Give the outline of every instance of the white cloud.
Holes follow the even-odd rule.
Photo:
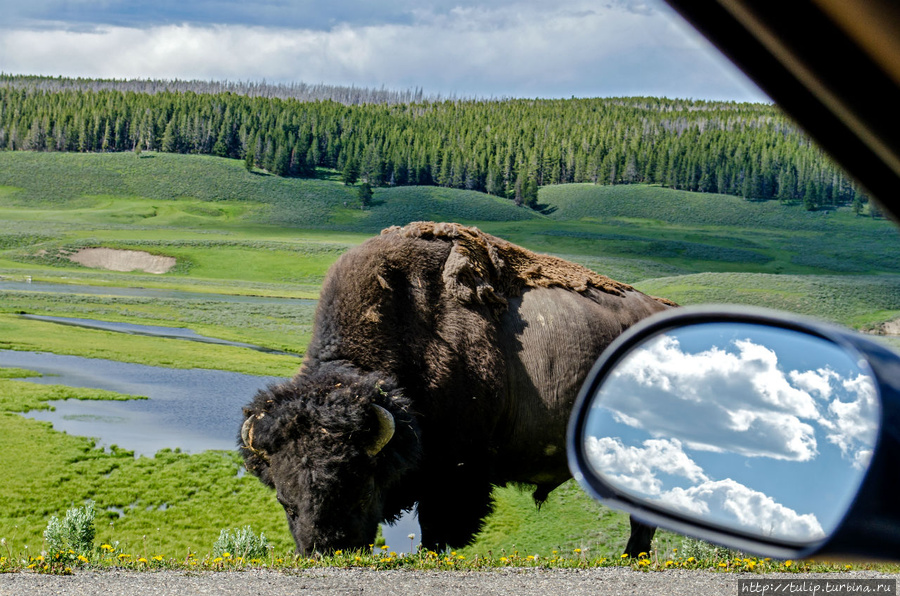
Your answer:
[[[214,24],[159,24],[143,28],[103,25],[80,30],[46,23],[42,29],[0,29],[0,70],[5,72],[94,77],[260,80],[357,85],[396,88],[423,87],[427,93],[491,96],[658,95],[761,100],[762,96],[738,77],[722,58],[711,54],[705,41],[643,2],[630,2],[601,6],[580,0],[560,4],[531,2],[465,5],[443,11],[420,11],[407,22],[376,22],[370,25],[339,23],[328,29]]]
[[[603,403],[619,421],[635,427],[648,429],[657,436],[678,438],[691,448],[719,451],[724,450],[748,456],[762,456],[785,460],[808,461],[817,454],[817,446],[814,430],[807,420],[819,418],[815,398],[791,385],[777,366],[777,357],[771,350],[746,341],[735,341],[735,353],[716,348],[694,354],[684,353],[676,338],[661,336],[630,356],[609,379]]]
[[[651,498],[672,508],[724,525],[734,525],[766,535],[798,540],[815,539],[825,534],[815,514],[800,514],[776,501],[771,497],[731,479],[711,480],[701,467],[686,454],[680,441],[655,439],[645,440],[640,447],[624,445],[621,439],[609,437],[587,437],[585,449],[588,461],[611,485],[636,495]],[[667,488],[660,474],[684,478],[694,486]]]
[[[816,393],[820,397],[824,399],[828,399],[832,393],[831,381],[838,378],[838,374],[827,368],[822,368],[817,370],[811,370],[802,372],[798,371],[790,371],[789,376],[793,384],[799,388],[805,390],[811,394]]]
[[[652,439],[643,442],[643,448],[623,445],[620,439],[607,437],[588,437],[586,445],[586,454],[591,464],[615,485],[640,494],[657,495],[662,492],[662,483],[656,475],[661,472],[686,478],[694,483],[708,480],[702,469],[684,453],[681,443],[677,440],[664,440]]]
[[[678,487],[660,495],[658,500],[673,508],[702,517],[707,520],[729,525],[737,524],[745,529],[765,535],[802,541],[821,538],[825,535],[823,528],[814,514],[799,514],[795,511],[778,503],[770,496],[747,487],[731,479],[709,481],[686,489]]]
[[[879,405],[876,390],[869,376],[860,374],[852,378],[843,377],[830,368],[783,372],[773,350],[746,340],[734,340],[732,352],[715,347],[698,353],[685,353],[675,337],[663,335],[633,352],[607,381],[603,403],[620,423],[650,431],[654,436],[679,438],[690,448],[731,452],[747,456],[809,462],[819,451],[815,429],[821,428],[826,439],[841,449],[843,457],[858,466],[866,464],[875,439]]]
[[[870,377],[859,374],[856,378],[843,380],[842,386],[853,399],[848,401],[833,400],[829,405],[822,424],[827,430],[827,439],[840,448],[843,456],[851,460],[854,466],[861,470],[867,467],[871,457],[876,431],[875,421],[879,419],[879,404],[875,387]]]

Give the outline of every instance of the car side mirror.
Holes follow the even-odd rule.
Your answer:
[[[900,558],[900,510],[893,506],[900,486],[896,457],[900,452],[900,357],[885,347],[854,332],[785,314],[724,308],[679,308],[650,318],[623,334],[602,354],[581,390],[569,426],[568,451],[573,475],[591,495],[628,512],[641,521],[764,556],[799,558],[820,554]]]

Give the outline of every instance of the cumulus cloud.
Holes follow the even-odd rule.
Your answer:
[[[874,441],[878,404],[874,386],[866,375],[845,379],[829,368],[804,371],[782,371],[774,350],[745,339],[732,342],[730,350],[715,347],[696,353],[685,352],[676,338],[664,334],[631,354],[609,379],[603,404],[619,422],[649,431],[656,436],[678,438],[691,448],[794,461],[810,461],[820,452],[815,429],[822,428],[828,441],[838,446],[849,461],[867,462],[865,452],[870,451]]]
[[[821,525],[814,514],[801,514],[777,502],[771,497],[763,493],[747,487],[731,479],[709,481],[686,489],[678,487],[660,495],[659,500],[668,506],[724,524],[735,525],[760,534],[801,541],[822,538],[825,534]]]
[[[608,437],[588,437],[586,447],[586,453],[591,464],[615,485],[640,494],[657,495],[662,492],[662,482],[658,477],[659,473],[679,476],[694,482],[709,480],[702,469],[684,453],[681,443],[677,440],[666,440],[652,439],[643,442],[643,447],[625,446],[620,439]]]
[[[817,416],[815,400],[808,394],[791,386],[777,367],[777,357],[771,350],[748,341],[736,341],[734,353],[716,347],[694,354],[683,352],[677,338],[664,335],[637,351],[610,377],[607,394],[603,404],[623,423],[647,429],[660,436],[677,437],[693,448],[717,451],[723,450],[750,456],[762,456],[785,460],[808,461],[817,454],[817,445],[813,427],[802,419]]]
[[[827,440],[841,448],[843,456],[851,460],[857,469],[866,469],[871,457],[875,430],[874,421],[879,419],[879,404],[875,387],[870,377],[862,374],[854,378],[841,381],[841,385],[847,393],[849,398],[846,402],[835,398],[829,405],[825,416],[821,423],[826,429]]]
[[[676,439],[667,440],[653,439],[645,440],[640,447],[625,445],[620,438],[606,437],[588,437],[585,448],[588,461],[613,486],[641,497],[650,498],[671,508],[717,523],[734,526],[766,535],[797,540],[808,540],[825,536],[822,526],[814,514],[801,514],[777,502],[774,498],[731,479],[714,480],[684,451],[682,443]],[[690,483],[687,487],[671,486],[679,480]]]
[[[332,16],[318,14],[329,4],[315,3],[306,13],[271,2],[225,3],[170,3],[148,13],[144,23],[137,8],[128,13],[119,2],[111,3],[124,15],[121,19],[81,18],[45,8],[54,2],[37,2],[42,11],[15,10],[0,31],[0,68],[5,72],[93,77],[270,80],[402,88],[423,87],[426,92],[470,96],[559,96],[656,95],[719,99],[764,99],[762,95],[694,33],[650,2],[626,1],[599,5],[581,0],[553,3],[512,0],[487,3],[389,3],[365,20],[354,17],[353,3],[335,3]],[[255,8],[272,17],[241,20],[237,15]]]

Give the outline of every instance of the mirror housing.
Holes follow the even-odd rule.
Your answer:
[[[612,506],[625,510],[640,521],[744,551],[777,558],[802,558],[816,556],[864,556],[868,558],[900,559],[900,510],[895,506],[900,477],[895,470],[900,458],[900,356],[878,343],[855,332],[790,314],[765,310],[723,307],[686,307],[664,312],[644,320],[625,332],[604,351],[586,379],[577,399],[569,425],[567,443],[569,462],[573,475],[589,494]],[[820,539],[790,540],[783,536],[771,536],[703,515],[685,514],[659,498],[648,498],[618,482],[612,482],[597,471],[596,456],[593,466],[587,447],[590,414],[604,385],[636,348],[663,334],[710,323],[728,326],[753,325],[765,329],[786,331],[825,342],[861,365],[875,385],[876,398],[880,405],[871,459],[855,481],[860,486],[837,511],[838,518],[828,526]],[[654,400],[672,399],[660,393]]]

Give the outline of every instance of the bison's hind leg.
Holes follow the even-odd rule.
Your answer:
[[[638,521],[632,516],[630,518],[631,534],[626,546],[624,554],[628,555],[629,557],[636,558],[642,553],[649,554],[653,537],[657,528]]]

